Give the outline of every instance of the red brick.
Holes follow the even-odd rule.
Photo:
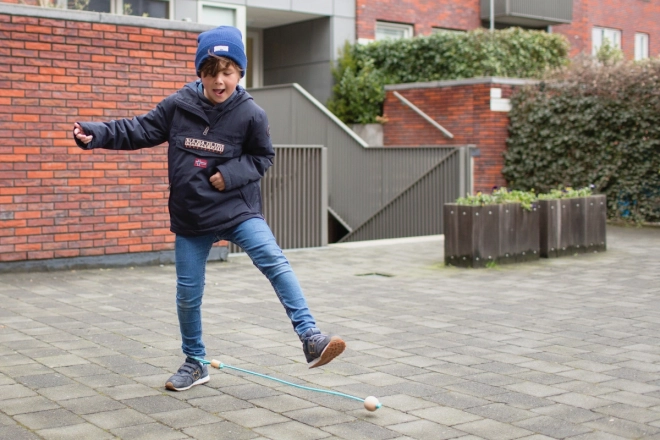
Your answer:
[[[29,252],[27,253],[28,257],[27,256],[28,260],[52,259],[54,256],[54,252],[50,251],[39,251],[37,252]]]
[[[25,96],[25,91],[23,90],[7,89],[2,88],[4,89],[0,89],[0,96],[5,97],[21,97],[21,98]]]
[[[12,118],[14,121],[29,122],[39,122],[39,116],[37,115],[16,114],[14,114]]]
[[[103,109],[85,108],[80,108],[78,114],[81,116],[103,116],[104,114]]]
[[[130,35],[129,37],[129,41],[135,42],[139,42],[148,43],[152,42],[152,37],[147,35]]]
[[[15,235],[19,236],[24,235],[37,235],[41,234],[42,230],[42,228],[35,228],[17,227],[15,230]]]
[[[93,23],[91,28],[95,31],[112,32],[116,32],[117,30],[117,26],[115,25],[107,24]]]
[[[21,261],[26,259],[27,254],[24,252],[13,252],[13,247],[8,247],[0,246],[0,261],[4,262],[13,261]]]
[[[107,246],[106,249],[106,254],[116,254],[127,253],[129,250],[128,246]]]
[[[45,26],[57,28],[62,28],[66,27],[66,22],[62,20],[49,19],[45,18],[40,18],[39,20],[39,24],[43,26]]]
[[[54,256],[55,254],[55,258],[69,258],[76,257],[80,255],[80,251],[78,250],[70,249],[68,250],[61,250],[55,251]]]
[[[52,80],[55,83],[60,83],[75,84],[79,82],[78,78],[66,76],[57,76],[53,75]]]

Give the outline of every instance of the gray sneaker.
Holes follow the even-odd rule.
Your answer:
[[[317,328],[313,328],[306,331],[300,338],[303,344],[303,349],[309,368],[319,367],[328,363],[343,352],[346,346],[345,342],[338,336],[331,336],[323,334]]]
[[[170,377],[166,383],[165,387],[170,390],[177,391],[182,391],[187,390],[196,385],[199,385],[208,382],[210,379],[207,366],[199,363],[191,358],[187,357],[185,361],[178,370],[177,373]]]

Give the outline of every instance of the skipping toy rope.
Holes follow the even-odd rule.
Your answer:
[[[239,368],[224,364],[219,361],[214,359],[210,361],[201,358],[191,357],[202,364],[209,365],[217,369],[221,369],[226,368],[234,370],[279,382],[288,385],[307,390],[319,392],[344,397],[363,402],[365,409],[374,412],[382,406],[378,399],[374,396],[370,396],[364,399],[343,393],[304,386],[285,381],[274,377]]]

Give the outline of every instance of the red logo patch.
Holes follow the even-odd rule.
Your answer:
[[[206,168],[208,163],[207,160],[197,158],[196,160],[195,158],[194,165],[195,167]]]

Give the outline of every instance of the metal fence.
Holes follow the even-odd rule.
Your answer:
[[[273,142],[280,144],[310,144],[326,146],[328,158],[328,197],[329,213],[349,232],[338,241],[349,241],[437,234],[442,234],[442,208],[445,202],[453,201],[471,190],[472,171],[468,147],[370,147],[351,130],[296,83],[249,90],[255,100],[268,114]]]
[[[376,197],[380,194],[383,198],[381,206],[369,215],[367,219],[339,241],[354,241],[440,234],[444,233],[443,204],[453,202],[459,197],[466,194],[471,178],[471,160],[469,147],[425,147],[409,148],[386,148],[368,149],[366,162],[379,156],[381,164],[379,171],[381,175],[408,173],[415,177],[412,183],[402,189],[394,186],[392,180],[383,179],[363,193]],[[406,160],[417,153],[428,161],[427,169],[413,166],[406,167]]]
[[[276,157],[272,166],[261,181],[262,201],[264,216],[282,249],[318,247],[326,245],[328,241],[327,234],[327,167],[326,150],[323,146],[313,145],[275,145]],[[238,246],[230,243],[229,252],[242,252]]]
[[[515,19],[518,18],[536,20],[549,23],[571,23],[573,16],[573,0],[493,0],[496,21],[507,22],[511,22],[516,23]],[[481,20],[488,20],[490,15],[490,8],[491,0],[481,0],[480,4]]]

